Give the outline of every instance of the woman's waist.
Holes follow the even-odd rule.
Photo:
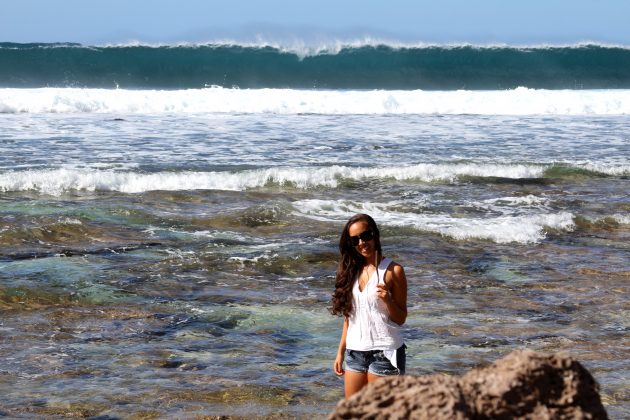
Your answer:
[[[384,350],[382,351],[395,350],[403,345],[404,341],[402,335],[396,336],[377,338],[371,338],[367,339],[359,337],[355,337],[348,335],[346,338],[346,348],[352,350],[363,351]]]
[[[369,325],[353,324],[349,323],[346,338],[346,342],[356,343],[362,346],[384,346],[389,347],[398,343],[402,343],[402,332],[400,326],[393,324],[391,321],[387,323],[373,324]]]

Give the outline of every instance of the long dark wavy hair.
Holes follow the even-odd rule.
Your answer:
[[[358,252],[352,244],[349,233],[349,227],[355,223],[359,222],[363,222],[367,223],[369,229],[374,232],[375,249],[378,254],[382,254],[380,239],[380,232],[373,218],[366,214],[356,214],[349,219],[342,232],[339,243],[339,248],[341,256],[338,266],[336,274],[335,290],[332,296],[332,301],[331,314],[348,317],[352,311],[352,290],[355,278],[361,269],[365,266],[366,262],[365,258]]]

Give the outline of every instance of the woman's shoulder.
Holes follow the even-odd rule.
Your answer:
[[[388,265],[386,270],[391,273],[396,277],[398,277],[402,275],[404,275],[404,269],[402,265],[398,263],[391,259],[389,259],[390,261]]]
[[[383,257],[382,260],[382,264],[384,261],[387,265],[387,268],[391,269],[395,267],[403,268],[402,267],[402,265],[396,262],[396,261],[389,257]]]

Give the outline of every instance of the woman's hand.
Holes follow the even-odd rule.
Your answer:
[[[383,300],[386,304],[392,302],[392,297],[390,292],[385,284],[379,284],[381,283],[377,284],[377,291],[376,293],[379,298]]]
[[[334,365],[334,371],[337,376],[342,376],[344,373],[343,365],[344,357],[343,352],[342,354],[338,354],[335,360]]]

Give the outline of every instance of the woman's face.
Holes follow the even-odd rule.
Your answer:
[[[375,252],[375,241],[373,237],[372,239],[365,241],[359,238],[359,243],[354,247],[356,251],[369,261],[373,260]],[[348,232],[351,238],[354,237],[358,237],[366,231],[370,230],[369,226],[366,222],[362,221],[358,221],[349,226]]]

